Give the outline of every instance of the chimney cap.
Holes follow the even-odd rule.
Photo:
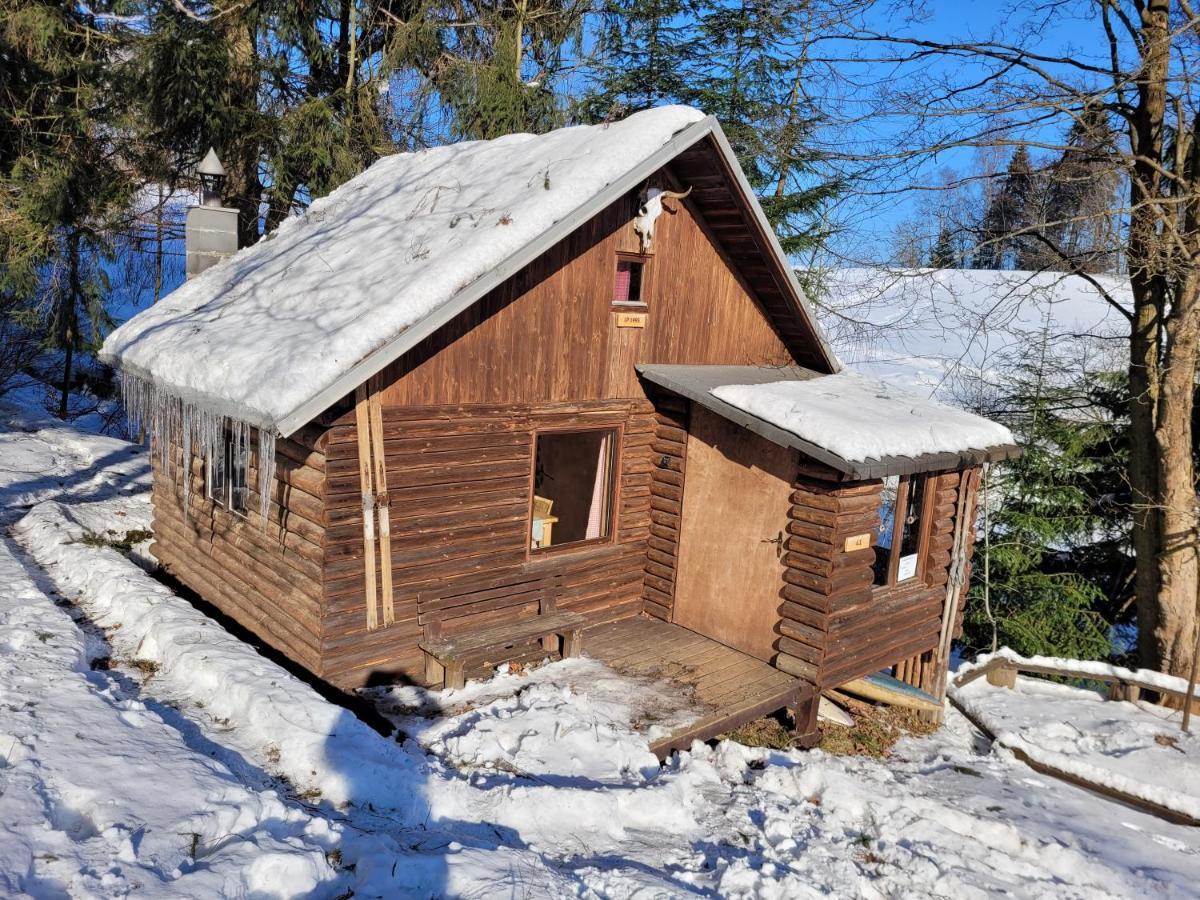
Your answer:
[[[210,147],[207,153],[197,168],[197,173],[201,175],[208,176],[225,177],[226,172],[216,153],[214,148]]]

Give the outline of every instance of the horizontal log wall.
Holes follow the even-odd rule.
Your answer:
[[[417,594],[451,587],[469,589],[471,583],[510,572],[536,578],[555,572],[564,576],[557,608],[578,612],[594,623],[641,612],[646,545],[651,521],[651,447],[655,438],[654,408],[645,401],[604,401],[577,404],[384,407],[383,421],[390,510],[395,624],[367,632],[357,437],[351,416],[334,423],[328,437],[326,564],[324,570],[324,676],[336,685],[350,687],[381,678],[422,679],[425,666],[418,645],[423,630],[417,620]],[[528,554],[534,436],[538,428],[600,428],[623,427],[613,541],[584,548]],[[455,620],[447,634],[538,612],[534,603],[515,608],[497,600],[496,609]]]
[[[882,482],[841,482],[833,471],[809,463],[804,466],[793,497],[784,561],[787,565],[780,615],[777,667],[828,689],[902,661],[918,658],[939,643],[959,487],[974,491],[973,475],[955,472],[932,475],[930,516],[920,580],[885,590],[873,587],[873,549],[846,552],[845,538],[865,533],[877,534]],[[961,628],[961,604],[957,625]]]
[[[817,480],[802,474],[795,485],[784,547],[785,572],[780,611],[777,668],[822,686],[830,657],[839,652],[830,633],[836,617],[848,609],[860,608],[870,601],[872,551],[844,552],[845,538],[871,530],[877,521],[881,482],[843,482]]]
[[[322,587],[324,558],[324,499],[325,459],[320,431],[310,429],[276,443],[276,478],[271,488],[269,512],[265,520],[259,515],[258,475],[255,445],[248,477],[250,488],[245,515],[232,512],[206,497],[203,461],[194,455],[185,466],[181,447],[171,447],[169,467],[164,472],[157,453],[150,454],[154,464],[153,509],[154,542],[151,551],[164,569],[275,649],[321,676]],[[185,510],[183,499],[184,478],[190,478],[190,498]]]
[[[931,516],[921,567],[923,577],[889,589],[873,589],[869,576],[873,553],[866,557],[868,576],[864,595],[858,602],[842,605],[830,616],[827,654],[821,676],[822,686],[832,686],[869,674],[935,647],[939,640],[954,523],[959,472],[933,475],[925,514]],[[877,503],[868,530],[877,529],[879,509]]]
[[[654,396],[655,413],[654,438],[650,448],[653,465],[650,488],[652,496],[669,502],[682,503],[687,441],[687,401],[672,395]],[[681,521],[678,512],[652,506],[643,587],[644,611],[665,621],[672,621]]]

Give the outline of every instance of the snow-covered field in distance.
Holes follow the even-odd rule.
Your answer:
[[[820,321],[841,361],[861,371],[920,393],[971,408],[1017,366],[1045,361],[1064,374],[1122,370],[1128,352],[1120,337],[1128,334],[1128,321],[1106,296],[1126,310],[1132,303],[1127,279],[1099,275],[1089,278],[1048,272],[936,269],[832,268],[814,273]]]
[[[1031,773],[1002,750],[991,750],[956,713],[935,736],[902,741],[889,761],[746,748],[736,744],[698,745],[658,769],[620,693],[581,663],[555,664],[528,676],[507,675],[444,700],[454,714],[414,725],[403,745],[372,731],[202,616],[115,550],[80,540],[87,534],[143,528],[149,519],[145,452],[10,405],[0,413],[0,516],[13,530],[0,537],[0,891],[10,896],[316,897],[369,896],[794,897],[1191,897],[1200,877],[1200,839],[1195,832]]]

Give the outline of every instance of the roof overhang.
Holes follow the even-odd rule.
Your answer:
[[[482,298],[617,200],[629,193],[686,149],[711,136],[738,197],[751,217],[756,236],[798,318],[804,323],[813,341],[818,358],[834,373],[842,367],[825,339],[811,307],[774,232],[737,161],[733,151],[716,118],[709,115],[676,133],[665,145],[582,204],[533,241],[526,244],[489,273],[460,289],[450,300],[353,365],[335,381],[273,424],[280,436],[291,435],[471,307]]]
[[[1020,454],[1020,447],[1010,444],[953,453],[934,453],[917,456],[897,456],[857,461],[846,459],[793,433],[724,402],[711,393],[714,388],[731,384],[763,384],[785,381],[807,380],[822,377],[822,373],[799,367],[778,367],[644,364],[636,366],[638,372],[647,381],[698,404],[720,416],[778,445],[794,449],[854,480],[875,479],[888,476],[957,469],[1011,458]]]

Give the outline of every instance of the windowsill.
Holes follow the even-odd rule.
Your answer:
[[[893,585],[872,585],[871,590],[872,597],[900,597],[918,594],[931,589],[931,586],[923,578],[919,576]]]
[[[647,312],[649,307],[645,302],[637,301],[622,301],[612,300],[610,309],[614,312]]]
[[[575,554],[593,553],[615,547],[616,543],[612,536],[539,548],[531,548],[525,565],[535,567],[543,562],[547,562],[562,556],[569,556]]]

